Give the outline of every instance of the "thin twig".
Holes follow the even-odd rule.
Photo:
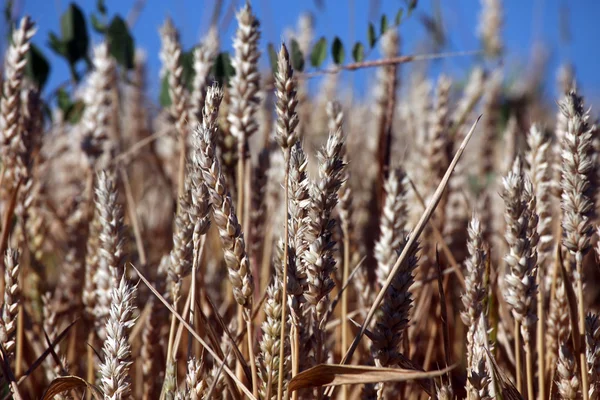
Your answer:
[[[308,73],[298,74],[298,79],[308,79],[326,74],[336,74],[345,71],[351,71],[365,68],[369,68],[400,64],[417,61],[431,60],[454,57],[471,56],[483,54],[481,50],[473,50],[469,51],[430,54],[410,55],[360,62],[355,62],[329,69],[325,69]]]

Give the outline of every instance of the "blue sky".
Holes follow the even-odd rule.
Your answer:
[[[600,61],[596,40],[600,39],[600,0],[506,0],[505,5],[505,25],[503,36],[507,51],[506,63],[509,74],[519,74],[529,61],[532,47],[536,42],[544,45],[549,57],[549,69],[547,73],[548,94],[554,95],[555,70],[563,59],[574,63],[578,80],[584,93],[592,99],[600,99]],[[308,12],[314,16],[316,37],[324,36],[331,41],[336,35],[341,37],[347,48],[351,46],[354,40],[366,41],[369,18],[378,26],[381,14],[386,13],[391,20],[399,8],[406,5],[404,0],[323,0],[321,9],[314,0],[254,0],[252,4],[260,20],[263,34],[261,46],[265,51],[268,42],[279,43],[286,28],[296,26],[298,14]],[[148,55],[150,89],[155,98],[158,91],[158,73],[160,66],[158,52],[160,45],[158,29],[167,15],[172,17],[180,31],[184,49],[197,43],[208,27],[214,1],[190,0],[148,0],[133,29],[136,45],[145,49]],[[423,13],[431,15],[436,6],[440,8],[445,28],[449,36],[449,45],[443,51],[477,50],[479,43],[475,35],[480,7],[479,0],[420,0],[414,15],[401,26],[402,52],[407,55],[420,50],[425,31],[419,19]],[[53,67],[47,88],[52,88],[69,78],[66,63],[54,55],[46,45],[49,30],[59,32],[59,18],[70,2],[63,0],[16,0],[18,15],[28,13],[37,22],[39,29],[34,41],[43,48]],[[473,61],[472,57],[446,59],[433,65],[433,73],[444,71],[459,77],[465,76]],[[126,16],[136,0],[105,0],[110,14],[117,13]],[[235,18],[227,25],[222,18],[220,35],[223,48],[230,49],[235,29]],[[364,92],[369,78],[369,72],[355,72],[351,79],[359,93]],[[95,8],[96,0],[76,1],[88,16]],[[561,40],[559,29],[561,18],[566,20],[570,37],[568,41]],[[224,14],[232,2],[240,7],[243,0],[224,0]],[[370,3],[378,3],[378,10],[370,16]],[[267,56],[262,61],[267,66]],[[370,58],[379,57],[376,52]],[[564,6],[569,3],[568,13]],[[348,60],[350,47],[346,51]],[[94,36],[95,43],[100,39]]]

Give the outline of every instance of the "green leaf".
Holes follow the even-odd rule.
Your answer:
[[[339,65],[343,63],[345,58],[345,53],[342,41],[339,37],[336,37],[333,42],[331,50],[333,59],[335,64]]]
[[[371,23],[369,24],[368,33],[368,42],[370,47],[373,48],[377,40],[377,37],[374,25]]]
[[[305,61],[304,60],[304,56],[297,41],[295,39],[291,39],[291,63],[294,70],[301,72],[304,70]]]
[[[216,58],[214,63],[213,68],[212,74],[217,82],[222,86],[228,83],[230,78],[235,74],[235,70],[231,63],[230,55],[226,52],[221,52]]]
[[[134,65],[134,50],[135,50],[133,38],[125,21],[119,16],[114,16],[106,32],[108,45],[109,45],[110,52],[120,65],[127,69],[132,69]]]
[[[35,82],[40,91],[42,90],[46,82],[49,75],[50,69],[50,65],[46,58],[41,51],[35,44],[31,44],[30,48],[27,54],[27,61],[25,73],[33,82]]]
[[[66,11],[61,17],[61,29],[62,41],[66,46],[66,56],[69,63],[73,64],[86,56],[88,50],[89,38],[86,24],[84,16],[80,8],[76,4],[71,3]]]
[[[107,9],[104,0],[97,0],[97,9],[100,14],[106,16],[107,13]]]
[[[101,34],[105,34],[108,28],[104,23],[100,21],[100,19],[95,15],[97,14],[91,14],[90,19],[91,24],[93,29],[97,32]]]
[[[365,52],[363,44],[360,42],[356,42],[354,46],[353,45],[352,55],[355,62],[360,62],[364,60],[365,56]]]
[[[310,57],[311,59],[311,65],[316,68],[318,68],[322,65],[325,60],[327,56],[327,40],[322,36],[315,44],[312,49]]]
[[[65,115],[68,110],[73,104],[70,98],[70,96],[68,92],[63,88],[59,88],[57,92],[57,104],[60,110],[61,109]]]
[[[162,78],[160,91],[159,98],[159,102],[162,107],[167,107],[171,105],[172,103],[170,96],[169,89],[169,84],[168,79],[169,75],[167,72],[163,78]]]
[[[416,8],[418,1],[419,0],[410,0],[409,3],[408,8],[407,17],[411,17],[410,16],[415,8]]]
[[[278,70],[278,58],[277,53],[273,44],[274,43],[269,43],[268,46],[268,50],[269,60],[272,72],[275,76]]]
[[[380,23],[380,34],[382,35],[387,31],[388,27],[388,20],[386,14],[382,15]]]
[[[49,38],[48,45],[54,52],[64,57],[66,57],[67,48],[65,43],[60,40],[55,33],[51,32],[49,34]]]
[[[194,56],[193,57],[194,47],[190,50],[182,53],[181,58],[181,63],[183,70],[182,78],[184,83],[188,90],[192,90],[192,85],[195,74],[195,72],[193,68]]]
[[[80,120],[83,114],[85,107],[85,103],[81,100],[77,100],[69,109],[65,115],[65,119],[69,121],[73,125],[77,124]]]
[[[397,13],[395,17],[395,24],[396,26],[400,25],[402,18],[404,10],[401,8],[400,8]]]

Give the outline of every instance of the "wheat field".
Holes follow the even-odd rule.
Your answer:
[[[508,85],[502,61],[502,2],[482,0],[478,33],[482,46],[465,79],[443,73],[432,79],[409,65],[426,60],[401,54],[401,29],[390,27],[376,40],[382,59],[334,64],[311,73],[293,69],[299,53],[307,58],[316,39],[308,20],[300,23],[292,44],[280,43],[272,54],[274,71],[261,69],[261,25],[249,1],[237,10],[231,65],[235,74],[218,80],[213,66],[225,39],[212,28],[192,55],[193,78],[187,77],[176,22],[167,19],[160,30],[161,77],[147,77],[145,52],[137,48],[131,70],[124,69],[113,56],[110,43],[96,43],[89,55],[91,66],[74,93],[83,110],[77,121],[60,109],[45,110],[39,87],[25,73],[36,22],[25,15],[16,25],[4,58],[0,110],[0,235],[1,350],[0,395],[6,399],[428,399],[598,399],[600,394],[600,325],[598,293],[599,223],[600,135],[590,106],[582,96],[572,69],[566,63],[557,74],[561,98],[546,98],[533,75]],[[371,82],[363,99],[348,92],[338,73],[366,68]],[[163,79],[170,102],[162,107],[148,97],[147,80]],[[309,89],[311,79],[320,81],[317,91]]]

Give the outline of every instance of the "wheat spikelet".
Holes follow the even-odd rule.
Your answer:
[[[580,381],[577,372],[577,364],[576,359],[566,345],[561,344],[559,354],[557,369],[557,389],[562,399],[580,399],[581,397],[579,393],[580,387]]]
[[[232,61],[232,65],[236,71],[236,75],[231,80],[231,103],[228,111],[227,120],[231,124],[230,129],[233,135],[238,141],[238,146],[246,146],[248,138],[257,131],[258,126],[254,116],[259,103],[258,95],[260,75],[257,64],[260,54],[258,47],[258,42],[260,38],[259,23],[254,14],[249,2],[237,13],[238,26],[233,44],[234,54]]]
[[[481,0],[482,9],[479,16],[479,22],[477,30],[478,35],[482,41],[487,54],[492,57],[499,57],[503,51],[504,45],[501,35],[501,31],[504,17],[503,9],[501,0]]]
[[[202,399],[207,387],[206,383],[203,378],[202,369],[202,362],[194,357],[188,360],[188,366],[186,378],[186,383],[188,391],[188,395],[184,398],[192,400],[198,400]]]
[[[21,286],[19,282],[19,253],[16,249],[8,248],[5,254],[4,263],[5,272],[4,281],[5,286],[4,297],[4,302],[2,308],[2,323],[0,326],[0,342],[8,355],[9,359],[13,357],[16,344],[16,331],[19,305],[21,300]]]
[[[319,153],[319,182],[310,186],[311,207],[310,214],[310,226],[306,233],[306,239],[310,246],[303,254],[307,274],[308,286],[304,296],[314,309],[317,322],[321,320],[328,307],[328,295],[335,285],[330,275],[335,271],[335,260],[332,255],[334,244],[331,236],[332,223],[331,214],[338,200],[337,193],[342,182],[343,172],[345,166],[342,158],[344,143],[341,130],[330,133],[327,143]]]
[[[217,54],[219,47],[219,41],[217,29],[213,26],[208,31],[201,45],[196,48],[193,53],[193,60],[194,78],[192,82],[192,90],[190,96],[190,112],[196,119],[197,124],[202,121],[202,112],[204,105],[206,93],[209,83],[209,74]]]
[[[418,245],[415,245],[410,251],[409,255],[394,277],[381,305],[382,311],[377,318],[373,332],[371,351],[378,366],[394,366],[402,364],[403,357],[398,350],[405,330],[408,325],[410,310],[412,306],[412,295],[409,289],[414,280],[413,272],[417,266],[418,258],[417,259]],[[401,242],[396,251],[398,255],[402,252],[408,241],[408,237],[404,233],[401,237]]]
[[[251,309],[251,298],[253,291],[253,281],[248,258],[246,254],[243,234],[234,209],[232,200],[222,173],[219,160],[215,157],[215,129],[214,122],[216,118],[211,118],[210,115],[217,115],[220,102],[222,98],[222,92],[214,86],[208,89],[204,113],[203,123],[211,121],[214,125],[208,125],[194,132],[193,139],[195,149],[193,157],[193,162],[200,170],[209,192],[213,211],[214,221],[219,231],[225,254],[225,258],[236,301],[247,309]]]
[[[476,400],[487,400],[492,398],[493,389],[491,386],[491,375],[488,366],[487,358],[490,353],[486,353],[485,337],[486,333],[483,329],[483,324],[480,322],[486,317],[482,314],[479,319],[475,322],[475,328],[474,332],[471,359],[468,371],[468,376],[467,391],[471,399]]]
[[[20,128],[21,105],[20,101],[21,91],[26,64],[26,56],[30,46],[30,41],[36,31],[35,25],[30,17],[26,16],[21,19],[19,27],[12,34],[12,42],[7,52],[4,65],[5,78],[3,84],[3,92],[0,102],[0,120],[1,144],[0,153],[3,165],[9,175],[7,182],[20,179],[25,172],[22,157],[18,156],[24,152],[23,133]]]
[[[465,262],[465,290],[461,297],[464,308],[464,310],[461,314],[462,321],[468,329],[467,336],[467,365],[473,365],[471,361],[473,354],[473,347],[476,334],[478,330],[479,320],[481,318],[484,308],[484,301],[487,295],[487,290],[484,284],[484,278],[487,259],[488,255],[484,247],[483,233],[479,219],[475,215],[469,223],[467,244],[469,256]]]
[[[295,131],[299,121],[296,109],[298,102],[296,94],[296,82],[293,75],[293,70],[290,63],[289,56],[286,46],[283,43],[278,54],[278,69],[275,78],[276,98],[277,96],[276,109],[277,115],[276,134],[275,138],[280,147],[284,150],[284,153],[294,145],[298,138]]]
[[[376,274],[379,285],[382,286],[388,277],[392,267],[396,260],[396,252],[404,239],[403,232],[406,227],[407,204],[404,171],[397,169],[393,169],[385,182],[384,189],[386,194],[380,220],[380,234],[378,239],[375,244],[374,251],[377,262]]]
[[[135,322],[134,312],[136,308],[135,303],[137,288],[128,284],[126,278],[122,276],[117,286],[112,289],[111,296],[110,314],[106,323],[106,339],[103,347],[104,361],[99,368],[101,376],[101,385],[106,399],[126,399],[130,397],[131,387],[130,378],[128,374],[129,368],[132,363],[131,358],[131,348],[128,342],[129,333]]]
[[[110,140],[112,136],[110,129],[116,121],[112,121],[112,91],[116,83],[116,68],[115,63],[109,53],[109,49],[107,43],[101,43],[94,48],[93,53],[93,59],[94,71],[88,76],[86,89],[83,96],[86,106],[81,121],[83,133],[82,141],[81,145],[88,158],[91,165],[95,165],[98,159],[105,153],[110,151]]]
[[[289,197],[289,216],[288,220],[289,230],[290,255],[288,265],[288,285],[287,290],[291,313],[293,323],[299,327],[300,315],[300,307],[305,301],[303,294],[307,287],[307,277],[305,268],[301,261],[309,246],[305,239],[309,223],[310,200],[309,183],[306,170],[307,166],[307,160],[301,145],[298,141],[291,149],[288,187]]]
[[[537,291],[537,287],[535,283],[537,270],[537,244],[538,240],[537,227],[537,215],[535,211],[535,197],[532,192],[531,182],[523,174],[520,160],[516,159],[513,169],[503,180],[504,190],[502,194],[506,207],[505,217],[507,230],[505,235],[509,248],[509,252],[506,256],[505,260],[510,269],[510,273],[505,277],[507,291],[505,295],[506,302],[510,305],[513,316],[520,325],[523,338],[525,343],[530,343],[530,336],[531,328],[537,320],[535,305],[535,298]]]
[[[179,35],[170,18],[167,18],[160,31],[161,41],[161,57],[168,73],[169,93],[171,101],[173,106],[172,113],[177,122],[175,123],[178,134],[183,138],[187,137],[188,111],[189,113],[188,102],[188,94],[183,81],[183,68],[181,60],[181,46],[179,42]]]
[[[593,193],[594,189],[590,184],[590,176],[594,166],[592,157],[590,157],[592,132],[588,125],[589,113],[584,111],[582,98],[574,92],[570,92],[560,106],[562,112],[566,118],[566,128],[562,145],[562,173],[561,186],[562,190],[561,205],[563,212],[562,226],[563,230],[563,244],[571,253],[583,255],[590,248],[590,237],[593,232],[590,220],[593,215]]]
[[[589,399],[593,400],[598,399],[600,388],[600,322],[597,314],[588,314],[586,318],[586,329],[585,333],[586,345],[586,358],[590,385],[588,393]]]
[[[259,345],[260,349],[259,367],[260,389],[261,398],[268,399],[276,398],[277,392],[279,358],[281,342],[281,318],[283,302],[282,301],[282,285],[280,279],[275,279],[273,284],[267,288],[267,299],[264,307],[265,315],[265,320],[262,325],[263,335]],[[284,373],[288,375],[290,365],[288,361],[288,355],[286,355],[284,362]],[[285,339],[284,346],[289,347]]]
[[[536,123],[532,125],[527,136],[527,141],[529,149],[525,156],[528,166],[527,174],[530,177],[536,199],[536,212],[539,216],[538,227],[539,238],[538,251],[538,263],[540,267],[545,269],[548,267],[547,263],[551,257],[553,248],[552,244],[553,238],[551,213],[552,209],[550,194],[550,171],[551,173],[549,161],[550,151],[550,143]],[[543,274],[548,273],[545,270]]]
[[[103,327],[105,319],[109,315],[111,302],[111,288],[115,286],[123,275],[124,267],[124,251],[125,241],[122,209],[117,200],[118,193],[114,176],[104,170],[97,175],[96,198],[96,212],[100,228],[99,233],[98,266],[93,277],[95,288],[95,301],[94,314],[97,324],[98,334],[101,339],[107,338]]]

